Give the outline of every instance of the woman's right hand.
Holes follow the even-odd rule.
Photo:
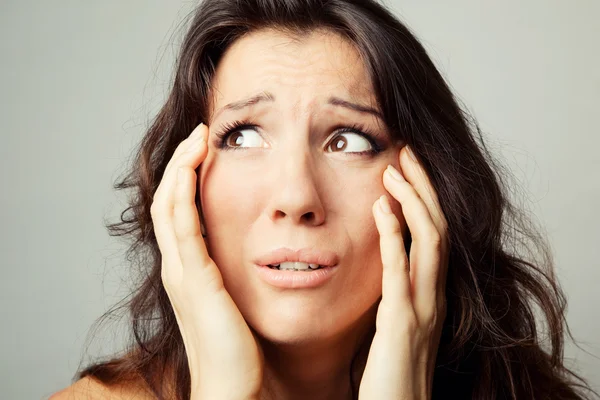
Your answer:
[[[208,153],[207,138],[209,128],[201,123],[177,148],[167,166],[154,196],[151,212],[155,233],[162,257],[162,281],[173,308],[186,350],[190,371],[192,388],[191,399],[255,399],[259,396],[263,375],[263,355],[260,346],[231,297],[224,287],[222,276],[215,263],[209,256],[201,232],[199,215],[195,203],[195,194],[198,184],[195,170],[205,159]]]

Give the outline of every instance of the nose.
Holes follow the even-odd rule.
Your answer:
[[[272,221],[280,224],[286,221],[292,225],[317,226],[323,224],[325,220],[325,211],[319,191],[318,177],[314,161],[309,152],[297,151],[286,151],[281,156],[276,164],[275,172],[272,176],[271,197],[269,209],[269,214]]]

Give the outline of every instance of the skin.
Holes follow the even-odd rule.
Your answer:
[[[258,333],[266,355],[266,379],[274,398],[333,398],[349,390],[350,362],[367,330],[375,321],[375,306],[381,294],[382,271],[378,232],[371,210],[373,202],[385,192],[381,176],[388,164],[398,165],[398,146],[377,116],[327,104],[329,97],[334,96],[376,109],[373,90],[364,65],[352,45],[332,34],[316,33],[296,43],[283,33],[265,31],[252,34],[234,43],[219,64],[213,83],[215,95],[211,112],[208,156],[201,166],[200,191],[209,252],[222,274],[225,286],[247,322]],[[291,248],[316,247],[336,252],[340,257],[339,272],[329,284],[317,290],[279,290],[264,284],[255,273],[252,261],[258,256],[282,246]],[[355,133],[344,133],[338,141],[346,139],[346,150],[340,151],[330,145],[336,134],[336,125],[349,126],[357,122],[379,136],[385,150],[376,155],[356,155],[357,151],[371,150],[372,145]],[[243,147],[227,151],[219,149],[216,134],[222,125],[251,117],[260,128],[242,130]],[[276,100],[239,110],[223,110],[224,105],[263,91],[271,92]]]
[[[235,42],[221,61],[213,83],[215,90],[209,126],[202,124],[176,148],[155,194],[151,212],[162,259],[162,281],[171,302],[185,346],[190,368],[192,399],[350,399],[349,373],[351,357],[366,343],[366,360],[359,364],[359,400],[430,399],[435,359],[446,311],[445,288],[448,253],[447,225],[433,186],[411,150],[393,141],[376,117],[324,104],[331,95],[366,106],[375,104],[367,74],[354,48],[340,37],[320,31],[298,41],[276,31],[260,31]],[[281,246],[326,248],[340,256],[339,271],[327,284],[315,290],[275,290],[255,278],[252,262],[256,256]],[[359,123],[381,136],[383,151],[373,156],[349,154],[369,146],[353,133],[340,153],[329,146],[337,125]],[[259,129],[245,133],[252,147],[225,151],[216,146],[216,134],[224,122],[252,116]],[[219,112],[224,105],[268,89],[276,100],[242,110]],[[200,216],[193,200],[199,190],[207,238],[201,236]],[[409,230],[413,240],[407,255],[404,240]],[[377,330],[372,340],[364,335],[375,324]],[[55,398],[65,398],[74,391],[66,390]]]

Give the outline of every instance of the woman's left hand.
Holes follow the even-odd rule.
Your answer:
[[[406,145],[400,152],[400,166],[405,175],[399,174],[399,179],[394,178],[391,166],[385,171],[383,181],[385,188],[400,203],[412,240],[409,257],[406,253],[399,221],[393,213],[385,194],[373,204],[373,213],[380,236],[380,248],[383,267],[382,296],[376,319],[376,329],[360,384],[359,400],[423,400],[431,398],[433,375],[443,322],[446,316],[446,306],[445,289],[449,250],[446,221],[438,201],[437,195],[421,165],[409,153]]]

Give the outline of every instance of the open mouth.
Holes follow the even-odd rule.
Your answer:
[[[288,261],[281,261],[277,264],[275,260],[270,260],[271,264],[256,264],[256,270],[258,275],[263,281],[271,286],[281,289],[313,289],[324,285],[328,282],[333,279],[338,270],[337,263],[325,264],[326,265]]]
[[[277,270],[281,270],[309,272],[325,268],[327,268],[327,266],[320,265],[316,264],[310,264],[299,262],[285,262],[278,264],[271,264],[266,266],[270,268]]]

